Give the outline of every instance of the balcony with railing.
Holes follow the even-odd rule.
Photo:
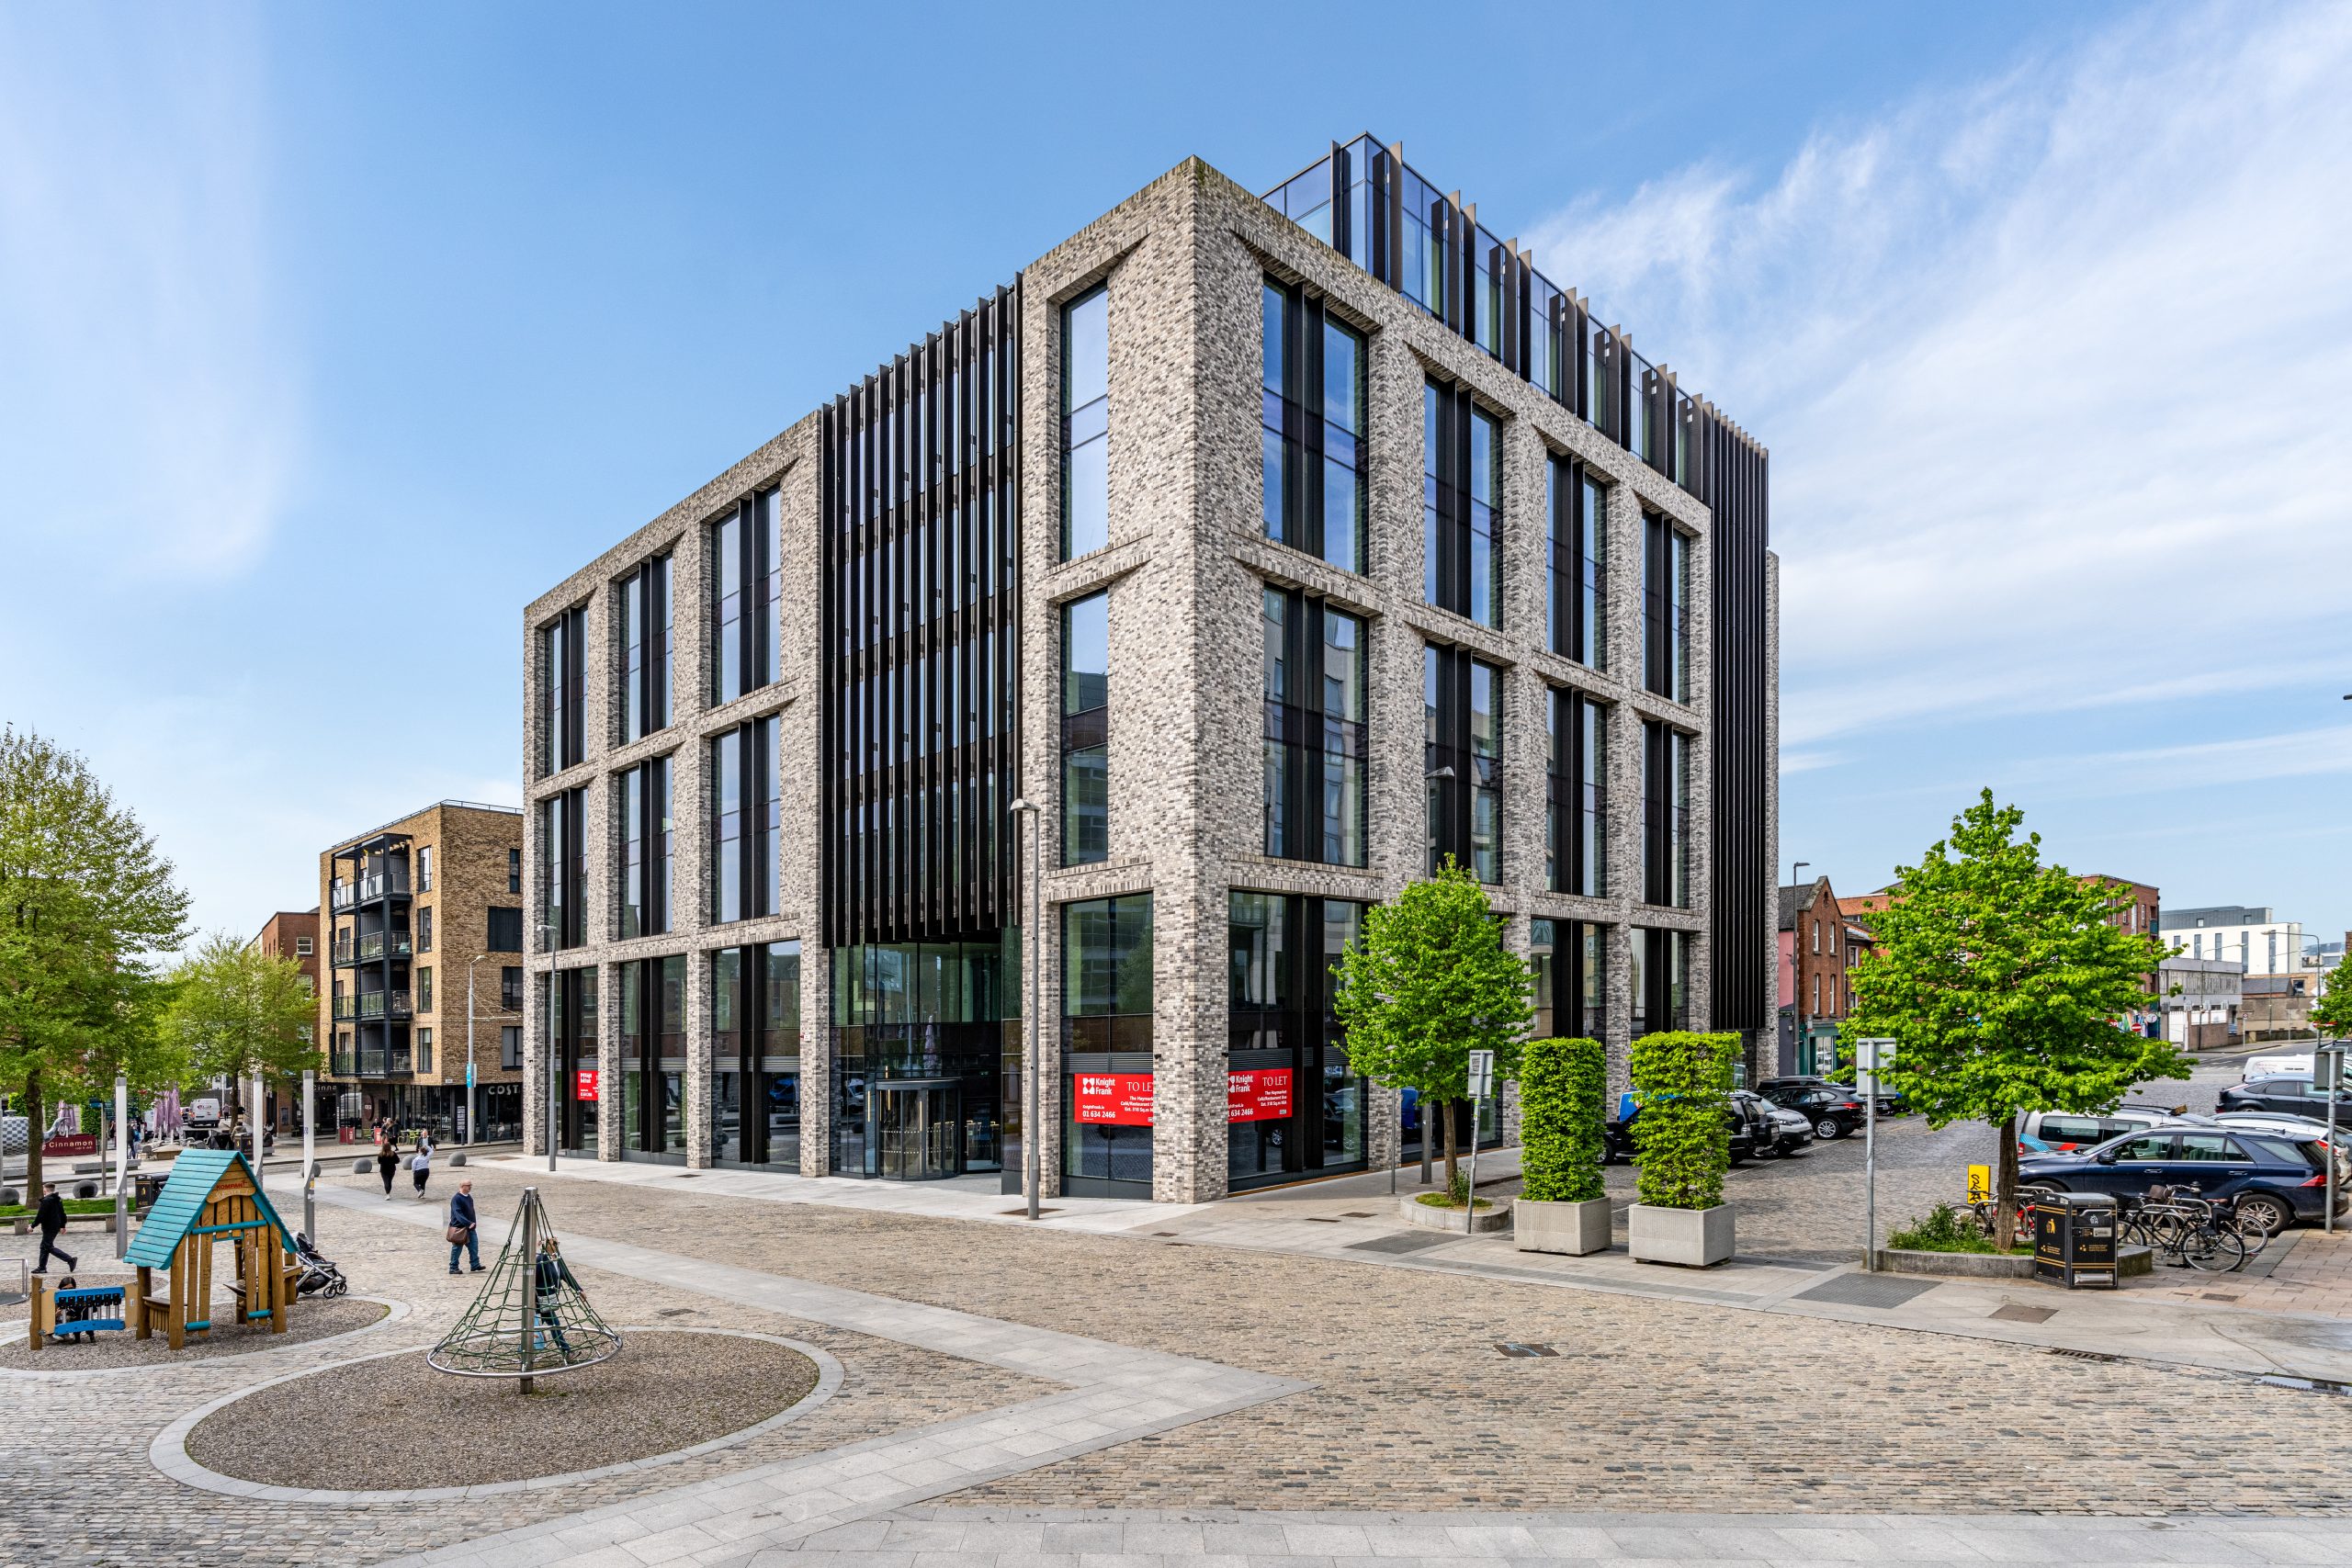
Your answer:
[[[363,933],[354,937],[340,937],[333,945],[333,965],[340,967],[386,959],[405,960],[413,955],[413,941],[411,933],[403,929],[390,931]]]
[[[338,1021],[368,1021],[387,1019],[406,1019],[413,1016],[411,994],[406,988],[388,990],[372,990],[337,997],[333,999],[333,1017]]]

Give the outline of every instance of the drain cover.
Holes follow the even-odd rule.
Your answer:
[[[2112,1353],[2053,1347],[2047,1352],[2053,1355],[2100,1362],[2114,1362],[2121,1358]]]
[[[1498,1353],[1508,1358],[1556,1358],[1557,1352],[1549,1343],[1498,1342],[1495,1347]]]
[[[2238,1294],[2207,1292],[2202,1293],[2203,1299],[2225,1303],[2236,1303],[2243,1299]]]
[[[1877,1308],[1896,1308],[1917,1296],[1936,1288],[1939,1281],[1879,1274],[1851,1273],[1834,1277],[1797,1294],[1795,1300]]]
[[[1349,1245],[1349,1249],[1390,1254],[1407,1254],[1461,1239],[1457,1235],[1426,1233],[1389,1235]]]
[[[2011,1304],[2002,1306],[1990,1314],[1991,1318],[2003,1321],[2036,1324],[2045,1323],[2055,1315],[2056,1309]]]

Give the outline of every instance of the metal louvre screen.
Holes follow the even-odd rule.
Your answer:
[[[1010,891],[1013,840],[1004,815],[1017,790],[1019,368],[1020,282],[1015,279],[838,399],[824,412],[821,444],[823,930],[829,945],[948,939],[995,931],[1018,915]]]
[[[1768,457],[1748,437],[1711,411],[1703,420],[1703,470],[1713,523],[1713,813],[1711,1020],[1713,1029],[1756,1031],[1766,1028],[1768,900],[1775,875],[1767,860],[1767,792],[1774,785],[1767,772],[1765,560],[1769,541]]]

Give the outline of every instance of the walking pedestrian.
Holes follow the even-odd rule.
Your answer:
[[[67,1216],[63,1201],[54,1183],[44,1183],[43,1196],[38,1208],[37,1215],[41,1239],[38,1267],[32,1271],[37,1274],[46,1273],[48,1262],[52,1253],[65,1259],[69,1269],[78,1269],[78,1258],[57,1244],[67,1224]]]
[[[425,1196],[427,1183],[431,1170],[432,1146],[429,1138],[420,1134],[416,1150],[409,1163],[413,1182],[414,1197],[421,1201]]]
[[[460,1182],[450,1201],[447,1235],[450,1247],[449,1272],[454,1276],[459,1273],[458,1256],[461,1248],[469,1255],[471,1272],[484,1272],[479,1251],[477,1213],[471,1193],[472,1182],[468,1179]]]
[[[391,1129],[388,1125],[379,1129],[377,1146],[377,1158],[386,1201],[390,1201],[396,1174],[400,1162],[396,1142]]]

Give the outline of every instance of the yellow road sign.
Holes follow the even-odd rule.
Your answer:
[[[1968,1201],[1972,1203],[1989,1201],[1991,1197],[1991,1167],[1986,1164],[1972,1164],[1968,1167],[1967,1183]]]

